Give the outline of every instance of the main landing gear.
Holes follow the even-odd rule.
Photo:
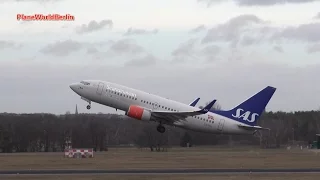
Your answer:
[[[164,133],[165,131],[165,127],[163,125],[159,124],[157,127],[157,131],[161,133]]]
[[[88,111],[90,108],[91,110],[91,105],[90,104],[88,105],[87,106]]]

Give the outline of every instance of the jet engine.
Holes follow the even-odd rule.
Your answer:
[[[146,121],[150,121],[151,117],[151,113],[150,111],[138,106],[132,105],[131,105],[126,113],[126,115],[132,118],[134,118],[140,120]]]

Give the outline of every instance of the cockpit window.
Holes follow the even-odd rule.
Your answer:
[[[81,81],[80,83],[84,84],[85,85],[90,85],[90,83],[89,82]]]

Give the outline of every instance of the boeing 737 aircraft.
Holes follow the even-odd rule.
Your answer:
[[[182,128],[202,132],[230,134],[253,134],[258,130],[267,129],[257,125],[257,121],[276,90],[276,88],[269,86],[265,88],[233,109],[227,111],[219,110],[210,110],[216,101],[215,99],[202,109],[195,107],[200,98],[196,99],[188,105],[152,94],[114,83],[97,80],[88,80],[77,83],[70,84],[70,88],[84,100],[88,102],[87,110],[91,108],[91,102],[94,102],[124,111],[126,115],[132,118],[143,121],[151,121],[159,123],[156,130],[161,133],[165,132],[164,124]]]

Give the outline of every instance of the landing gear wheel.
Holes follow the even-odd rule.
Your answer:
[[[91,107],[90,105],[87,105],[87,106],[88,111]]]
[[[160,125],[157,127],[157,131],[161,133],[164,133],[165,131],[165,127]]]

